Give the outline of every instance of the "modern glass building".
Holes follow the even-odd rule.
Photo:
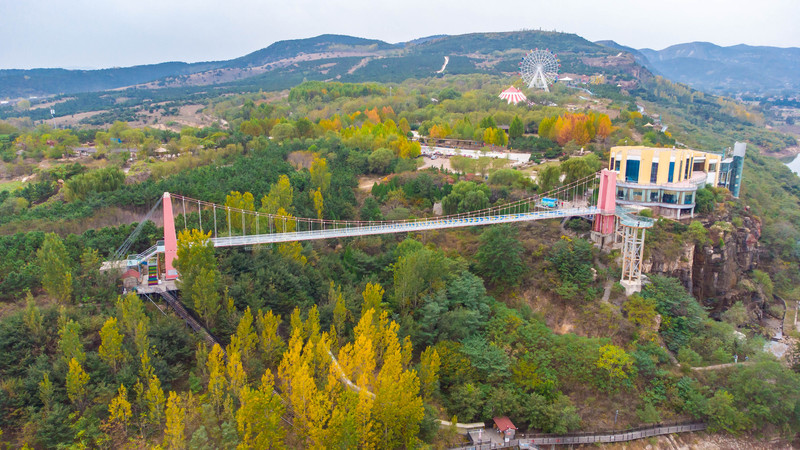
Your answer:
[[[743,167],[744,158],[746,150],[746,143],[735,142],[732,154],[722,160],[718,184],[719,186],[727,188],[735,198],[739,197]]]
[[[718,184],[721,169],[722,155],[688,149],[672,149],[637,146],[618,146],[611,149],[610,154],[609,169],[617,172],[617,192],[616,201],[622,205],[636,206],[652,209],[656,214],[666,217],[678,219],[688,216],[693,216],[697,189],[707,184],[714,186]]]

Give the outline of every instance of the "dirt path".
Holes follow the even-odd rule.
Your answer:
[[[739,365],[749,365],[753,363],[746,361],[738,363],[730,363],[714,365],[701,367],[692,367],[691,370],[696,371],[716,370],[720,369],[733,367]]]

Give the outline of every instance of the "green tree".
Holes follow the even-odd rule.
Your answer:
[[[72,275],[69,261],[70,260],[63,242],[59,236],[53,233],[47,233],[41,248],[37,252],[37,263],[42,272],[41,279],[42,285],[47,293],[53,298],[62,303],[66,303],[70,300],[72,292]]]
[[[734,397],[724,389],[721,389],[716,391],[713,397],[708,400],[707,407],[707,413],[709,421],[709,430],[712,432],[725,431],[729,433],[737,434],[746,428],[746,423],[744,415],[739,411],[734,403]]]
[[[59,341],[58,345],[64,361],[67,362],[75,358],[79,363],[85,362],[86,356],[83,345],[80,339],[81,337],[81,332],[80,325],[76,322],[72,320],[67,320],[59,330]]]
[[[276,183],[272,185],[268,194],[261,199],[261,203],[262,207],[259,211],[271,214],[277,214],[280,209],[282,209],[291,215],[294,210],[292,206],[293,202],[293,189],[287,175],[281,175]]]
[[[513,139],[522,137],[524,130],[524,126],[522,122],[518,115],[515,115],[509,127],[509,139]]]
[[[208,295],[207,290],[210,286],[209,279],[215,282],[219,278],[216,272],[216,261],[214,255],[214,247],[210,240],[210,233],[205,233],[195,229],[181,231],[178,236],[177,258],[175,264],[181,275],[179,286],[188,305],[197,308],[196,299],[200,299],[204,295]],[[208,275],[213,271],[215,275]]]
[[[522,260],[523,248],[517,238],[517,228],[508,225],[492,226],[481,234],[480,243],[476,257],[478,264],[478,270],[493,284],[500,286],[515,286],[519,284],[521,276],[525,271],[525,265]]]
[[[192,289],[193,293],[194,306],[197,312],[204,321],[207,327],[213,327],[217,314],[221,308],[221,297],[219,292],[218,273],[215,269],[201,268],[196,278]]]
[[[558,166],[550,165],[539,171],[538,170],[536,181],[540,189],[540,192],[547,192],[558,186],[561,174],[561,170]]]
[[[384,174],[387,173],[390,166],[395,157],[394,152],[390,149],[381,147],[375,150],[368,156],[369,170],[374,173]]]
[[[746,308],[740,300],[734,304],[726,311],[722,315],[722,319],[735,327],[739,327],[745,324],[749,321],[749,315]]]

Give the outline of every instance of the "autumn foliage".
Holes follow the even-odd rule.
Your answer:
[[[579,113],[575,114],[569,113],[560,116],[547,118],[543,119],[539,125],[539,136],[548,138],[563,146],[568,142],[574,141],[579,145],[584,145],[596,139],[602,140],[608,137],[613,130],[610,118],[605,114],[591,113]]]

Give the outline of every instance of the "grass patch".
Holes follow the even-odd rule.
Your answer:
[[[21,181],[15,180],[17,181],[0,182],[0,192],[7,191],[13,191],[23,186],[23,182]]]

